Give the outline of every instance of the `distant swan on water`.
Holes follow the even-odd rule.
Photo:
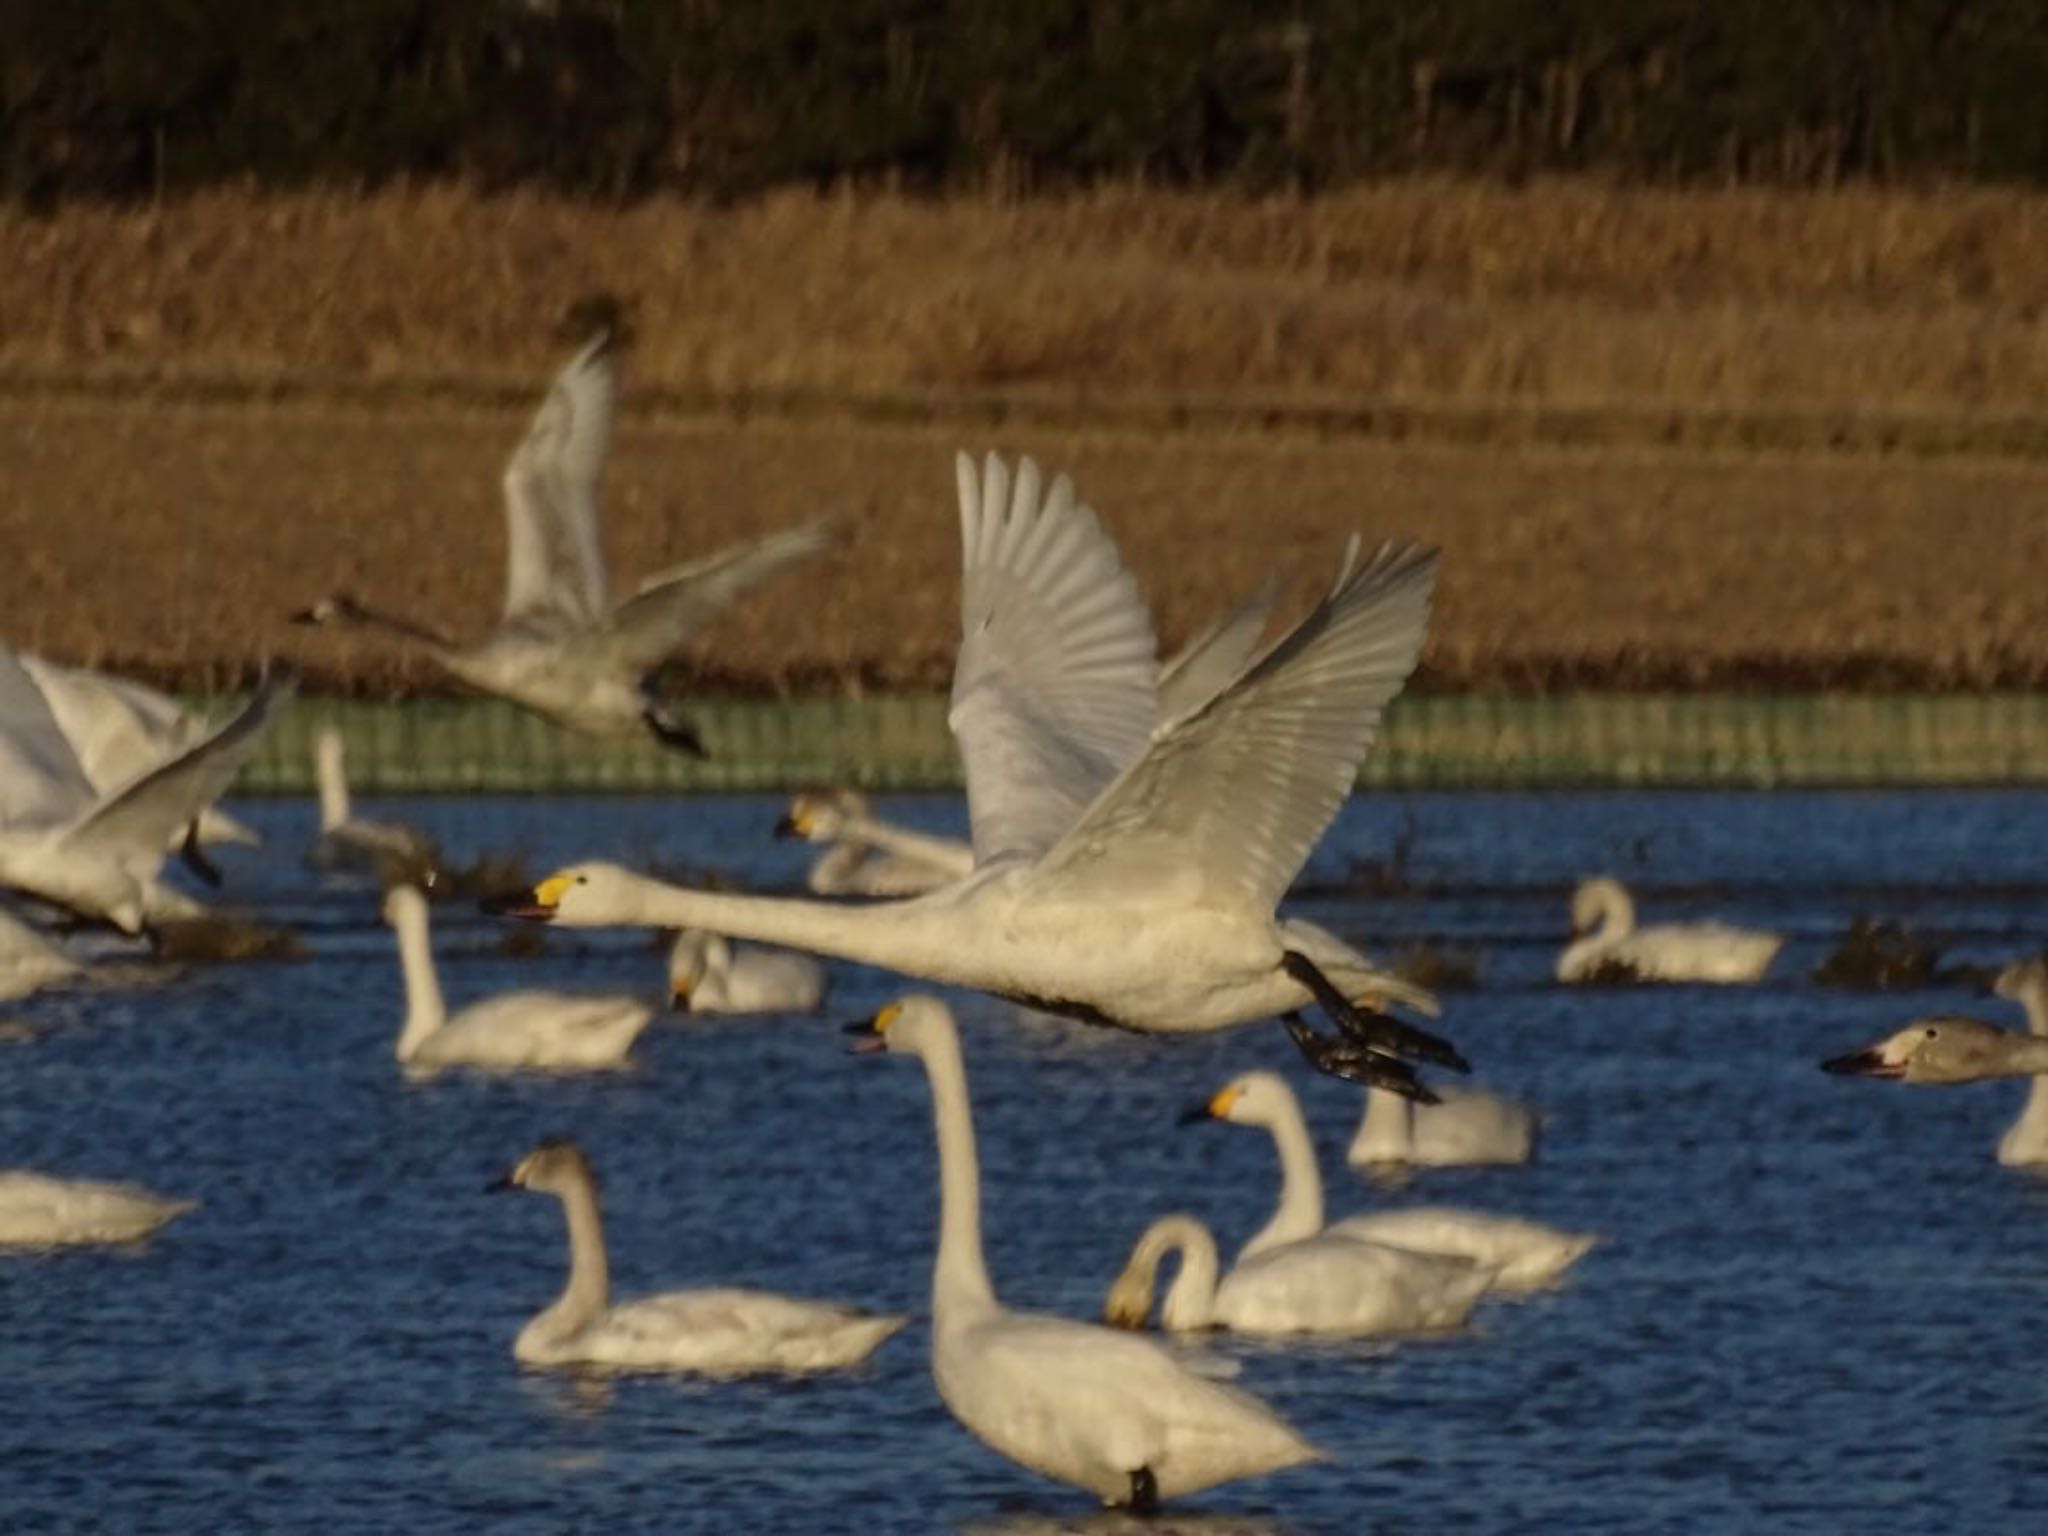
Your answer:
[[[171,1220],[196,1208],[197,1202],[166,1198],[136,1184],[56,1177],[22,1170],[0,1170],[0,1243],[21,1246],[45,1246],[127,1242],[143,1238]]]
[[[427,626],[380,612],[346,595],[334,595],[293,616],[297,622],[375,628],[421,650],[455,678],[483,692],[500,696],[570,729],[603,736],[646,730],[664,743],[703,756],[704,746],[694,726],[655,691],[653,673],[706,621],[771,576],[827,547],[829,540],[819,525],[788,529],[655,575],[624,601],[612,601],[599,542],[596,488],[610,438],[618,371],[615,327],[607,323],[562,369],[503,473],[509,548],[503,617],[480,642],[464,645]]]
[[[1582,882],[1575,891],[1572,906],[1573,940],[1559,956],[1555,975],[1563,983],[1583,982],[1608,976],[1654,982],[1747,983],[1761,979],[1784,942],[1780,935],[1709,922],[1636,927],[1634,903],[1624,885],[1610,877],[1599,877]]]
[[[714,1376],[825,1371],[856,1365],[906,1322],[904,1317],[881,1315],[851,1307],[738,1288],[677,1290],[611,1303],[608,1264],[594,1174],[582,1149],[564,1139],[542,1141],[491,1189],[530,1189],[555,1195],[564,1207],[570,1244],[571,1274],[561,1297],[523,1326],[514,1344],[515,1358],[526,1364],[692,1372]]]
[[[938,1254],[932,1281],[932,1369],[940,1397],[957,1420],[982,1443],[1021,1466],[1093,1493],[1106,1503],[1149,1512],[1161,1500],[1320,1459],[1318,1452],[1264,1404],[1242,1391],[1198,1374],[1165,1348],[1134,1334],[1054,1316],[1007,1310],[995,1296],[982,1247],[978,1160],[965,1070],[953,1016],[936,998],[913,995],[885,1008],[858,1031],[865,1049],[912,1055],[925,1066],[932,1097],[942,1191]]]
[[[691,1012],[712,1014],[807,1013],[820,1008],[828,982],[823,964],[809,955],[736,944],[722,936],[696,929],[678,933],[669,960],[670,994],[675,1007]]]
[[[1529,1106],[1491,1093],[1448,1086],[1435,1089],[1439,1102],[1430,1105],[1379,1087],[1367,1086],[1362,1117],[1346,1155],[1349,1165],[1364,1168],[1522,1165],[1535,1159],[1542,1117]]]

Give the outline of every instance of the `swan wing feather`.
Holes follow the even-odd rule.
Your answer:
[[[595,336],[560,370],[503,472],[509,546],[504,622],[543,629],[580,629],[600,623],[607,609],[607,584],[597,530],[596,486],[610,438],[617,384],[617,361],[613,334],[608,328]]]
[[[830,547],[832,534],[823,522],[789,528],[760,539],[733,545],[704,559],[673,568],[649,578],[613,614],[605,642],[623,663],[638,671],[645,671],[669,657],[692,633],[732,603],[783,570]]]

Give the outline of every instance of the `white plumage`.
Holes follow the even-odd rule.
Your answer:
[[[1556,971],[1558,981],[1572,983],[1614,976],[1644,981],[1737,984],[1759,980],[1783,945],[1782,936],[1710,922],[1636,927],[1634,903],[1621,883],[1605,876],[1583,881],[1575,891],[1572,909],[1574,940],[1560,955]]]

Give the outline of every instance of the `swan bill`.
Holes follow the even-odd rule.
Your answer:
[[[888,1050],[887,1032],[902,1011],[902,1003],[891,1003],[869,1018],[846,1023],[841,1026],[841,1031],[852,1038],[851,1053],[858,1055],[882,1054]]]
[[[1873,1047],[1823,1060],[1819,1068],[1828,1074],[1894,1080],[1902,1079],[1905,1074],[1905,1063],[1887,1061],[1879,1049]]]
[[[564,893],[572,882],[569,877],[558,874],[541,881],[532,887],[480,898],[479,909],[487,914],[511,917],[529,921],[550,921],[554,916]]]
[[[772,830],[772,835],[778,839],[785,840],[806,838],[808,834],[803,824],[795,814],[786,813],[777,820]]]

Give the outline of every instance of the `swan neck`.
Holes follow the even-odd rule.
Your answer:
[[[949,1033],[926,1042],[921,1052],[931,1087],[941,1186],[941,1223],[933,1283],[934,1320],[962,1310],[994,1308],[995,1298],[986,1268],[981,1229],[978,1160],[965,1069],[957,1038]]]
[[[1602,889],[1601,920],[1593,935],[1605,945],[1617,943],[1631,934],[1635,927],[1635,912],[1632,898],[1626,889],[1618,885],[1612,885]]]
[[[350,800],[344,765],[344,749],[338,737],[322,735],[316,744],[315,763],[320,809],[320,824],[322,832],[329,832],[345,824],[350,818]]]
[[[1161,1224],[1159,1250],[1153,1257],[1154,1267],[1172,1248],[1180,1249],[1180,1267],[1163,1303],[1162,1320],[1169,1329],[1180,1331],[1208,1328],[1214,1319],[1219,1264],[1215,1241],[1207,1229],[1192,1220]]]
[[[1366,1108],[1360,1138],[1362,1144],[1375,1151],[1386,1151],[1404,1156],[1412,1150],[1414,1141],[1414,1101],[1389,1089],[1370,1085],[1366,1089]]]
[[[407,1059],[445,1023],[445,1005],[433,959],[427,916],[422,906],[408,903],[397,910],[394,923],[406,996],[406,1014],[397,1050],[398,1059]]]
[[[2024,1009],[2032,1035],[2048,1037],[2048,975],[2030,976],[2015,992],[2015,999]]]
[[[599,1205],[594,1185],[585,1179],[578,1179],[560,1192],[567,1222],[570,1250],[570,1275],[563,1294],[550,1310],[554,1318],[569,1329],[580,1328],[602,1313],[608,1301],[608,1260]]]
[[[961,950],[949,932],[936,932],[931,924],[903,920],[911,901],[888,901],[862,906],[794,899],[722,894],[649,884],[641,892],[636,911],[621,921],[638,925],[704,929],[719,935],[797,949],[911,973],[941,981],[961,979],[949,959]],[[949,909],[922,907],[924,913],[937,917]]]
[[[1281,1176],[1280,1201],[1273,1217],[1245,1246],[1243,1257],[1276,1246],[1313,1237],[1323,1229],[1324,1215],[1320,1176],[1312,1141],[1298,1105],[1290,1101],[1277,1110],[1269,1126],[1279,1157]]]
[[[872,847],[930,865],[958,877],[971,872],[973,867],[972,850],[954,840],[930,835],[882,821],[866,814],[852,814],[845,817],[843,840]]]
[[[2004,1064],[2008,1075],[2019,1076],[2048,1077],[2048,1035],[2031,1034],[2026,1036],[2011,1037],[2011,1044],[2006,1053]]]

